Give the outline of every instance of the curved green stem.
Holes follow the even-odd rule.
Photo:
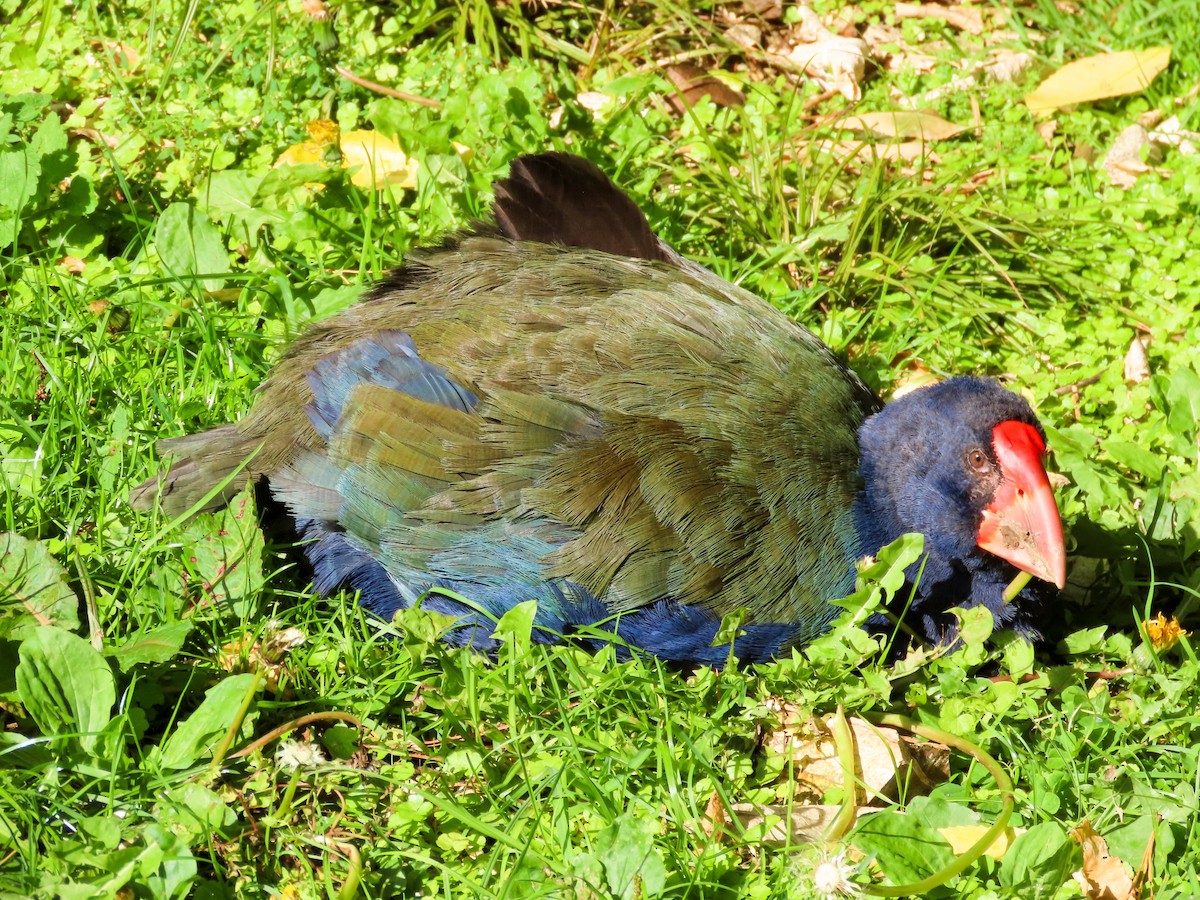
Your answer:
[[[825,840],[836,841],[844,837],[855,822],[857,810],[857,792],[854,735],[846,718],[843,706],[839,703],[830,730],[833,738],[842,772],[844,795],[841,808],[830,828]]]
[[[873,724],[903,729],[921,737],[939,742],[973,756],[994,777],[1002,797],[1002,806],[995,822],[979,839],[947,866],[919,882],[903,885],[865,885],[864,892],[874,896],[891,897],[920,896],[943,884],[964,871],[985,854],[992,844],[1006,829],[1015,805],[1013,782],[997,761],[977,745],[963,738],[933,726],[923,724],[896,714],[864,715]]]

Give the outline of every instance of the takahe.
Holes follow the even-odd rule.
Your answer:
[[[549,642],[580,631],[594,643],[598,629],[619,636],[620,643],[680,662],[722,664],[730,648],[713,644],[723,615],[745,611],[733,651],[744,661],[764,660],[820,635],[837,611],[829,602],[853,591],[855,562],[908,531],[924,533],[926,554],[904,620],[912,632],[934,642],[953,636],[949,607],[986,605],[1000,626],[1035,636],[1037,609],[1065,576],[1061,522],[1043,464],[1044,434],[1027,401],[990,380],[958,376],[882,406],[816,336],[762,300],[682,257],[655,236],[637,206],[592,164],[574,155],[546,153],[515,159],[508,178],[495,184],[494,220],[418,253],[352,307],[316,325],[289,349],[240,423],[162,442],[176,460],[163,480],[150,480],[135,492],[135,503],[179,514],[226,480],[211,509],[257,478],[293,513],[320,593],[351,588],[381,618],[418,603],[457,618],[446,640],[488,650],[495,620],[520,601],[537,600],[536,637]],[[1020,569],[1038,577],[1010,601],[1001,594]]]

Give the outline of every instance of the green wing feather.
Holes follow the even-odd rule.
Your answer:
[[[857,487],[857,428],[871,408],[869,395],[817,338],[768,304],[700,268],[475,235],[445,249],[425,252],[355,307],[320,323],[294,345],[266,383],[251,413],[238,425],[234,449],[226,458],[258,449],[247,467],[250,476],[268,475],[309,452],[402,471],[398,515],[433,528],[468,528],[499,520],[538,519],[561,523],[572,537],[545,560],[546,574],[580,583],[616,612],[665,598],[704,605],[719,615],[744,607],[755,622],[804,622],[847,587],[848,563],[858,551],[850,512]],[[308,420],[305,407],[314,399],[304,377],[323,356],[384,329],[409,333],[422,357],[481,398],[478,408],[465,414],[367,384],[357,389],[328,449]],[[365,515],[354,527],[373,543],[386,523]],[[402,531],[388,534],[389,546],[404,554]],[[193,457],[204,449],[199,435],[187,446]]]

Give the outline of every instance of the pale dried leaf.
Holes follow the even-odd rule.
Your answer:
[[[880,22],[872,22],[866,26],[861,36],[874,53],[883,44],[893,44],[903,47],[907,46],[904,40],[902,31],[898,27]]]
[[[861,97],[861,83],[864,77],[869,48],[863,40],[830,35],[814,42],[798,44],[787,55],[787,61],[803,70],[825,90],[836,90],[848,99],[857,102]]]
[[[1046,475],[1051,487],[1056,491],[1064,489],[1072,484],[1071,480],[1064,474],[1056,472],[1047,472]]]
[[[894,11],[897,18],[934,18],[942,20],[954,27],[974,35],[982,35],[984,30],[982,11],[977,7],[957,6],[942,6],[933,4],[899,2],[895,5]]]
[[[63,269],[67,274],[78,275],[83,273],[86,267],[86,262],[81,258],[74,256],[64,256],[58,262],[58,266]]]
[[[418,165],[416,161],[408,157],[394,140],[374,130],[355,130],[341,135],[340,146],[342,152],[344,168],[354,170],[351,175],[351,182],[360,188],[378,190],[388,186],[407,189],[416,189]]]
[[[608,95],[601,92],[591,91],[584,91],[577,94],[576,99],[579,104],[584,108],[595,114],[599,113],[612,102],[613,98]]]
[[[852,160],[859,159],[868,164],[876,160],[891,161],[899,161],[909,163],[922,159],[932,164],[940,163],[940,158],[922,141],[910,141],[885,143],[873,143],[861,141],[822,141],[814,144],[812,148],[829,153],[843,163]]]
[[[1124,359],[1124,377],[1127,384],[1132,385],[1142,383],[1148,380],[1151,376],[1147,351],[1147,347],[1150,339],[1148,335],[1136,334],[1132,340]]]
[[[1042,82],[1037,89],[1025,97],[1026,104],[1032,113],[1042,113],[1068,106],[1142,91],[1170,63],[1171,49],[1168,45],[1139,51],[1128,51],[1100,54],[1075,61],[1061,68]]]
[[[1183,156],[1194,155],[1197,151],[1196,143],[1200,143],[1200,133],[1184,130],[1178,116],[1172,116],[1159,124],[1157,128],[1149,134],[1150,140],[1157,144],[1174,148]]]
[[[769,826],[761,838],[764,843],[775,846],[791,843],[813,843],[824,840],[829,828],[836,820],[841,810],[841,806],[829,804],[795,805],[760,805],[748,803],[740,803],[731,805],[730,810],[738,819],[743,829],[758,828]],[[859,813],[870,812],[864,807]]]
[[[1147,130],[1140,125],[1135,124],[1129,126],[1118,136],[1103,162],[1104,170],[1115,185],[1122,188],[1132,187],[1140,174],[1151,171],[1152,167],[1142,159],[1142,149],[1151,147]]]
[[[799,5],[796,10],[798,20],[793,29],[793,35],[795,42],[803,44],[815,43],[834,35],[821,20],[819,16],[809,5]]]
[[[949,139],[970,129],[949,121],[930,111],[894,111],[890,112],[870,112],[844,118],[838,124],[843,128],[873,132],[884,136],[927,141]]]
[[[983,825],[944,826],[938,830],[949,843],[954,854],[961,855],[984,836],[991,826]],[[1016,837],[1023,829],[1019,830],[1009,826],[996,836],[985,851],[985,855],[997,860],[1002,859]]]
[[[1081,847],[1083,855],[1083,867],[1074,875],[1089,900],[1137,900],[1139,893],[1134,884],[1131,867],[1120,858],[1109,854],[1106,842],[1095,830],[1087,819],[1070,832],[1071,836]]]
[[[948,750],[940,745],[916,740],[891,728],[879,727],[858,718],[849,718],[848,723],[854,745],[854,782],[870,794],[894,797],[902,790],[911,795],[925,792],[948,776],[942,764],[948,761]],[[813,719],[806,711],[788,702],[775,699],[774,704],[780,712],[781,726],[763,737],[765,751],[786,757],[791,764],[789,776],[816,795],[845,784],[845,775],[828,722]]]
[[[985,73],[990,80],[999,83],[1004,83],[1014,81],[1026,72],[1032,65],[1034,61],[1033,56],[1026,52],[1014,51],[1008,48],[997,48],[993,53],[993,58],[984,68]]]
[[[747,22],[741,22],[731,25],[725,32],[725,37],[733,43],[747,50],[756,50],[762,46],[763,34],[762,29],[757,26]]]
[[[998,48],[993,51],[991,60],[985,63],[977,63],[972,66],[962,75],[957,76],[949,81],[917,96],[897,99],[898,105],[906,109],[919,109],[930,105],[947,97],[978,88],[981,81],[1004,82],[1015,80],[1033,63],[1033,57],[1027,53],[1018,53],[1005,48]],[[931,64],[937,61],[934,57],[930,57]]]

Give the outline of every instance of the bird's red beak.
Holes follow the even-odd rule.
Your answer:
[[[1051,487],[1044,468],[1045,444],[1035,428],[1023,422],[1010,420],[999,423],[993,430],[993,445],[1003,478],[991,503],[985,508],[977,539],[980,548],[1006,560],[1018,568],[1062,588],[1065,583],[1065,553],[1061,522]]]

